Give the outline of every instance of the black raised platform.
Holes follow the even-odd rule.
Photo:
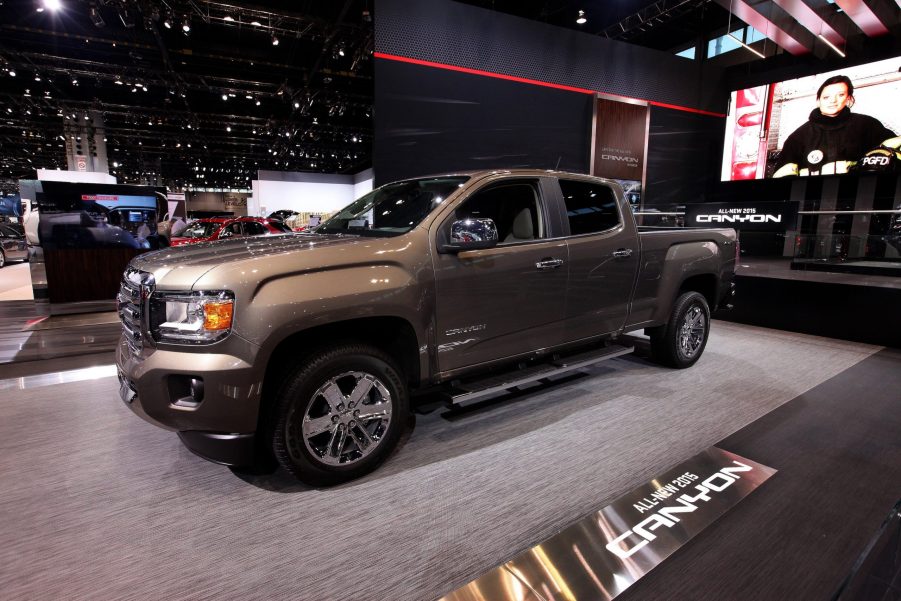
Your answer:
[[[853,274],[790,269],[790,259],[742,258],[740,267],[736,270],[736,295],[731,302],[733,306],[732,310],[719,310],[715,316],[720,319],[804,333],[895,347],[901,347],[901,278],[882,275]]]

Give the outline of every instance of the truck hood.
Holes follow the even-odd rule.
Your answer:
[[[380,243],[387,239],[342,235],[289,234],[285,235],[251,237],[238,239],[182,245],[140,255],[132,260],[131,267],[154,274],[157,287],[174,290],[188,290],[205,274],[216,267],[223,266],[240,269],[245,263],[253,262],[257,268],[272,264],[272,258],[318,250],[362,243]]]

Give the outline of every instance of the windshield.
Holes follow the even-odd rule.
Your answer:
[[[365,195],[340,211],[334,216],[315,229],[316,233],[322,234],[333,233],[349,233],[372,236],[396,236],[407,232],[416,226],[435,208],[469,179],[466,175],[452,177],[428,178],[403,181],[385,185]]]
[[[214,222],[193,222],[181,233],[181,237],[192,238],[207,238],[213,235],[213,234],[222,224]]]

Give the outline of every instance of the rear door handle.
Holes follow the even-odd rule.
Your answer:
[[[563,265],[564,261],[561,259],[546,258],[536,262],[536,268],[539,270],[546,270],[555,269]]]
[[[619,249],[613,252],[612,255],[613,257],[618,259],[631,257],[633,251],[632,249],[622,248],[624,249]]]

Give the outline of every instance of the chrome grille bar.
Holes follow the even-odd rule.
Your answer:
[[[117,311],[126,336],[126,341],[131,351],[135,354],[139,354],[143,348],[144,333],[148,325],[144,319],[146,306],[150,295],[154,287],[154,280],[152,274],[129,268],[124,273],[117,297]]]

